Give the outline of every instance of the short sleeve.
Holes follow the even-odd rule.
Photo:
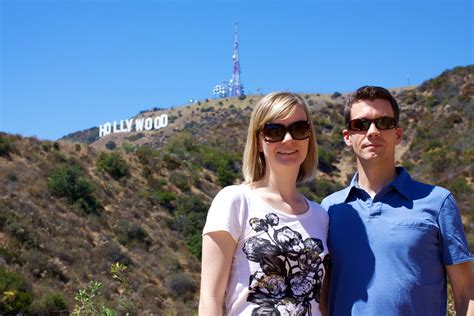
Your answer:
[[[241,231],[242,224],[239,219],[242,208],[243,199],[242,196],[242,187],[234,185],[226,187],[217,194],[213,200],[207,215],[206,222],[203,231],[203,235],[217,231],[225,231],[229,232],[236,242],[237,240],[238,242]]]
[[[440,228],[441,242],[441,253],[444,265],[451,265],[474,260],[470,252],[464,231],[460,215],[453,196],[449,194],[444,201],[439,214],[438,223]]]

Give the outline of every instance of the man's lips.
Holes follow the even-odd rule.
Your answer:
[[[363,144],[363,148],[373,148],[382,147],[382,144],[379,144],[369,143],[367,144]]]

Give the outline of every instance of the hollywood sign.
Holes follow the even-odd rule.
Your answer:
[[[162,114],[162,115],[154,117],[121,120],[119,122],[115,121],[112,123],[108,122],[99,126],[99,137],[102,137],[112,133],[130,132],[133,130],[137,132],[155,130],[168,126],[168,114]]]

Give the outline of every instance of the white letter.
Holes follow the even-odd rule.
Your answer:
[[[161,125],[160,127],[160,117],[155,117],[154,120],[154,129],[160,129]]]
[[[161,121],[160,123],[161,127],[166,127],[168,124],[168,115],[166,114],[162,114],[160,117],[160,121]]]
[[[133,120],[134,119],[129,119],[127,120],[126,121],[127,131],[130,132],[132,128]]]
[[[100,125],[99,132],[99,137],[102,137],[107,135],[111,133],[111,123],[104,123],[106,124]]]
[[[117,131],[117,123],[115,120],[113,123],[113,131],[111,132],[116,133]]]
[[[137,132],[139,132],[143,130],[144,123],[144,119],[136,119],[135,122],[136,126],[135,128]]]
[[[145,121],[145,130],[147,130],[147,131],[152,129],[153,125],[153,119],[151,118],[146,118]]]

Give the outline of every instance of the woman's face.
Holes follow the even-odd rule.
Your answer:
[[[266,170],[290,169],[294,169],[298,172],[300,166],[304,161],[307,155],[310,137],[300,140],[294,139],[288,131],[286,133],[281,141],[273,142],[268,142],[260,132],[258,135],[258,146],[259,152],[263,152],[265,158]],[[297,106],[292,114],[286,117],[272,121],[271,123],[276,123],[284,125],[286,127],[295,122],[302,121],[307,121],[308,119],[304,110],[301,106]]]

